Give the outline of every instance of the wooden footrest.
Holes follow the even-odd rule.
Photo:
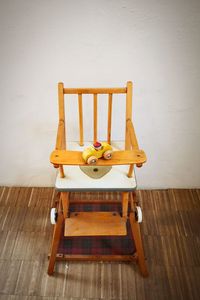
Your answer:
[[[65,219],[65,228],[64,235],[69,237],[76,236],[120,236],[127,235],[126,223],[126,219],[121,217],[118,212],[75,212],[70,214],[70,217]]]

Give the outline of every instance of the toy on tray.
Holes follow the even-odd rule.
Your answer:
[[[99,143],[101,142],[95,142],[94,144],[88,147],[83,151],[82,156],[84,160],[87,164],[96,164],[96,163],[98,159],[99,158],[103,157],[108,160],[109,159],[111,159],[112,155],[112,149],[111,145],[105,142]]]

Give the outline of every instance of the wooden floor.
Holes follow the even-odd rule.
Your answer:
[[[69,299],[74,300],[85,299],[130,299],[157,299],[200,299],[200,190],[169,190],[141,191],[137,192],[143,211],[144,220],[141,226],[142,235],[150,276],[145,279],[141,277],[135,264],[123,263],[72,263],[60,262],[56,264],[56,272],[53,278],[46,274],[48,262],[47,258],[51,237],[52,227],[49,220],[49,213],[55,195],[53,188],[1,188],[0,190],[0,299],[22,300],[27,299]]]

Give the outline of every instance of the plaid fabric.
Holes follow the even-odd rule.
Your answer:
[[[134,242],[132,238],[130,224],[128,220],[127,225],[127,236],[113,236],[105,237],[107,236],[99,237],[101,236],[93,237],[64,237],[63,233],[59,246],[58,253],[66,254],[70,254],[99,255],[131,255],[135,253],[135,247]],[[121,214],[121,204],[70,204],[70,212],[81,211],[117,211]]]

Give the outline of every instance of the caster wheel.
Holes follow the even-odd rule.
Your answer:
[[[135,165],[139,168],[140,168],[144,165],[141,163],[140,163]]]
[[[92,156],[87,159],[87,163],[91,165],[92,164],[96,164],[96,163],[98,159],[97,157],[93,156]]]
[[[56,208],[52,208],[50,214],[50,216],[51,224],[55,225],[57,221],[58,213]]]
[[[136,206],[136,210],[135,213],[137,222],[140,223],[142,222],[142,211],[140,206]]]
[[[112,158],[112,151],[108,150],[109,151],[106,151],[103,155],[104,158],[108,160]]]

